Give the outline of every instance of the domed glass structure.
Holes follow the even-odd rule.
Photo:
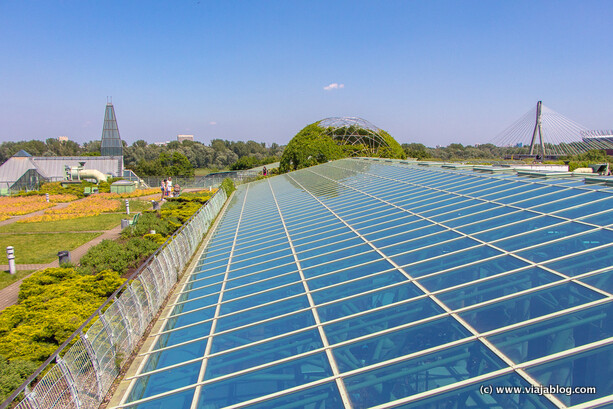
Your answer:
[[[390,146],[385,137],[383,131],[368,121],[361,118],[353,117],[332,117],[321,120],[317,124],[320,128],[324,129],[324,133],[329,136],[341,146],[346,145],[360,146],[362,149],[354,151],[354,156],[372,156],[378,152],[380,148],[389,148]]]

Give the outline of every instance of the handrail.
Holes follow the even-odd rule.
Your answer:
[[[172,242],[187,234],[183,234],[191,223],[195,221],[201,214],[209,209],[209,205],[217,209],[211,209],[209,220],[203,220],[207,228],[220,209],[227,198],[224,190],[219,188],[215,194],[202,206],[149,257],[130,275],[126,281],[111,294],[98,309],[87,318],[71,336],[61,344],[33,374],[29,377],[0,405],[0,409],[4,409],[15,400],[16,397],[27,388],[29,384],[35,380],[54,360],[60,358],[60,353],[78,336],[83,337],[83,329],[97,317],[102,318],[105,307],[112,302],[117,302],[121,299],[117,297],[132,281],[139,277],[145,268],[152,266],[153,262],[161,255],[164,250],[169,249]],[[196,249],[194,247],[190,253],[188,258],[190,258]],[[161,299],[160,304],[166,297],[168,293],[166,292]],[[63,362],[63,370],[66,370],[65,360]],[[178,275],[180,271],[176,271],[173,275]],[[171,285],[168,285],[166,290],[170,290]],[[24,408],[32,406],[25,404]],[[182,266],[176,270],[182,270]],[[22,407],[21,403],[16,407]],[[113,349],[117,349],[116,344]],[[75,385],[70,384],[71,387]]]

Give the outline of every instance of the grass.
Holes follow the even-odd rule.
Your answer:
[[[37,264],[50,263],[58,258],[57,253],[64,250],[72,250],[102,234],[100,233],[40,233],[38,234],[26,234],[28,235],[16,234],[0,235],[0,249],[4,249],[8,246],[12,246],[15,248],[16,264]]]
[[[74,219],[60,220],[43,222],[25,223],[12,223],[0,227],[0,233],[13,233],[36,232],[56,232],[79,231],[85,231],[108,230],[120,224],[120,219],[132,217],[124,214],[115,214],[111,213]],[[132,210],[132,202],[131,205],[131,212]]]
[[[7,271],[0,271],[0,289],[4,289],[11,284],[27,276],[37,270],[16,270],[16,274],[12,275]]]
[[[152,207],[151,200],[135,199],[130,199],[129,202],[131,216],[135,213],[142,212],[146,210],[150,210]],[[120,199],[121,203],[121,211],[125,212],[125,199]],[[159,200],[160,195],[156,195],[155,200]]]

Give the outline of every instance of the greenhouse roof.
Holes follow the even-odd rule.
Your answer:
[[[119,407],[140,408],[341,408],[386,407],[523,408],[588,407],[613,402],[613,252],[613,196],[610,188],[573,179],[537,179],[508,174],[485,174],[469,170],[355,159],[345,159],[240,186],[231,200],[194,270],[188,273],[162,320],[161,330],[154,330]]]

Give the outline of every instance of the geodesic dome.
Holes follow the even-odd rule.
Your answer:
[[[381,148],[389,148],[389,144],[383,136],[382,131],[371,123],[361,118],[353,117],[330,117],[322,120],[318,122],[318,126],[324,130],[324,132],[340,145],[361,145],[363,149],[355,152],[359,156],[370,156],[374,154]]]

